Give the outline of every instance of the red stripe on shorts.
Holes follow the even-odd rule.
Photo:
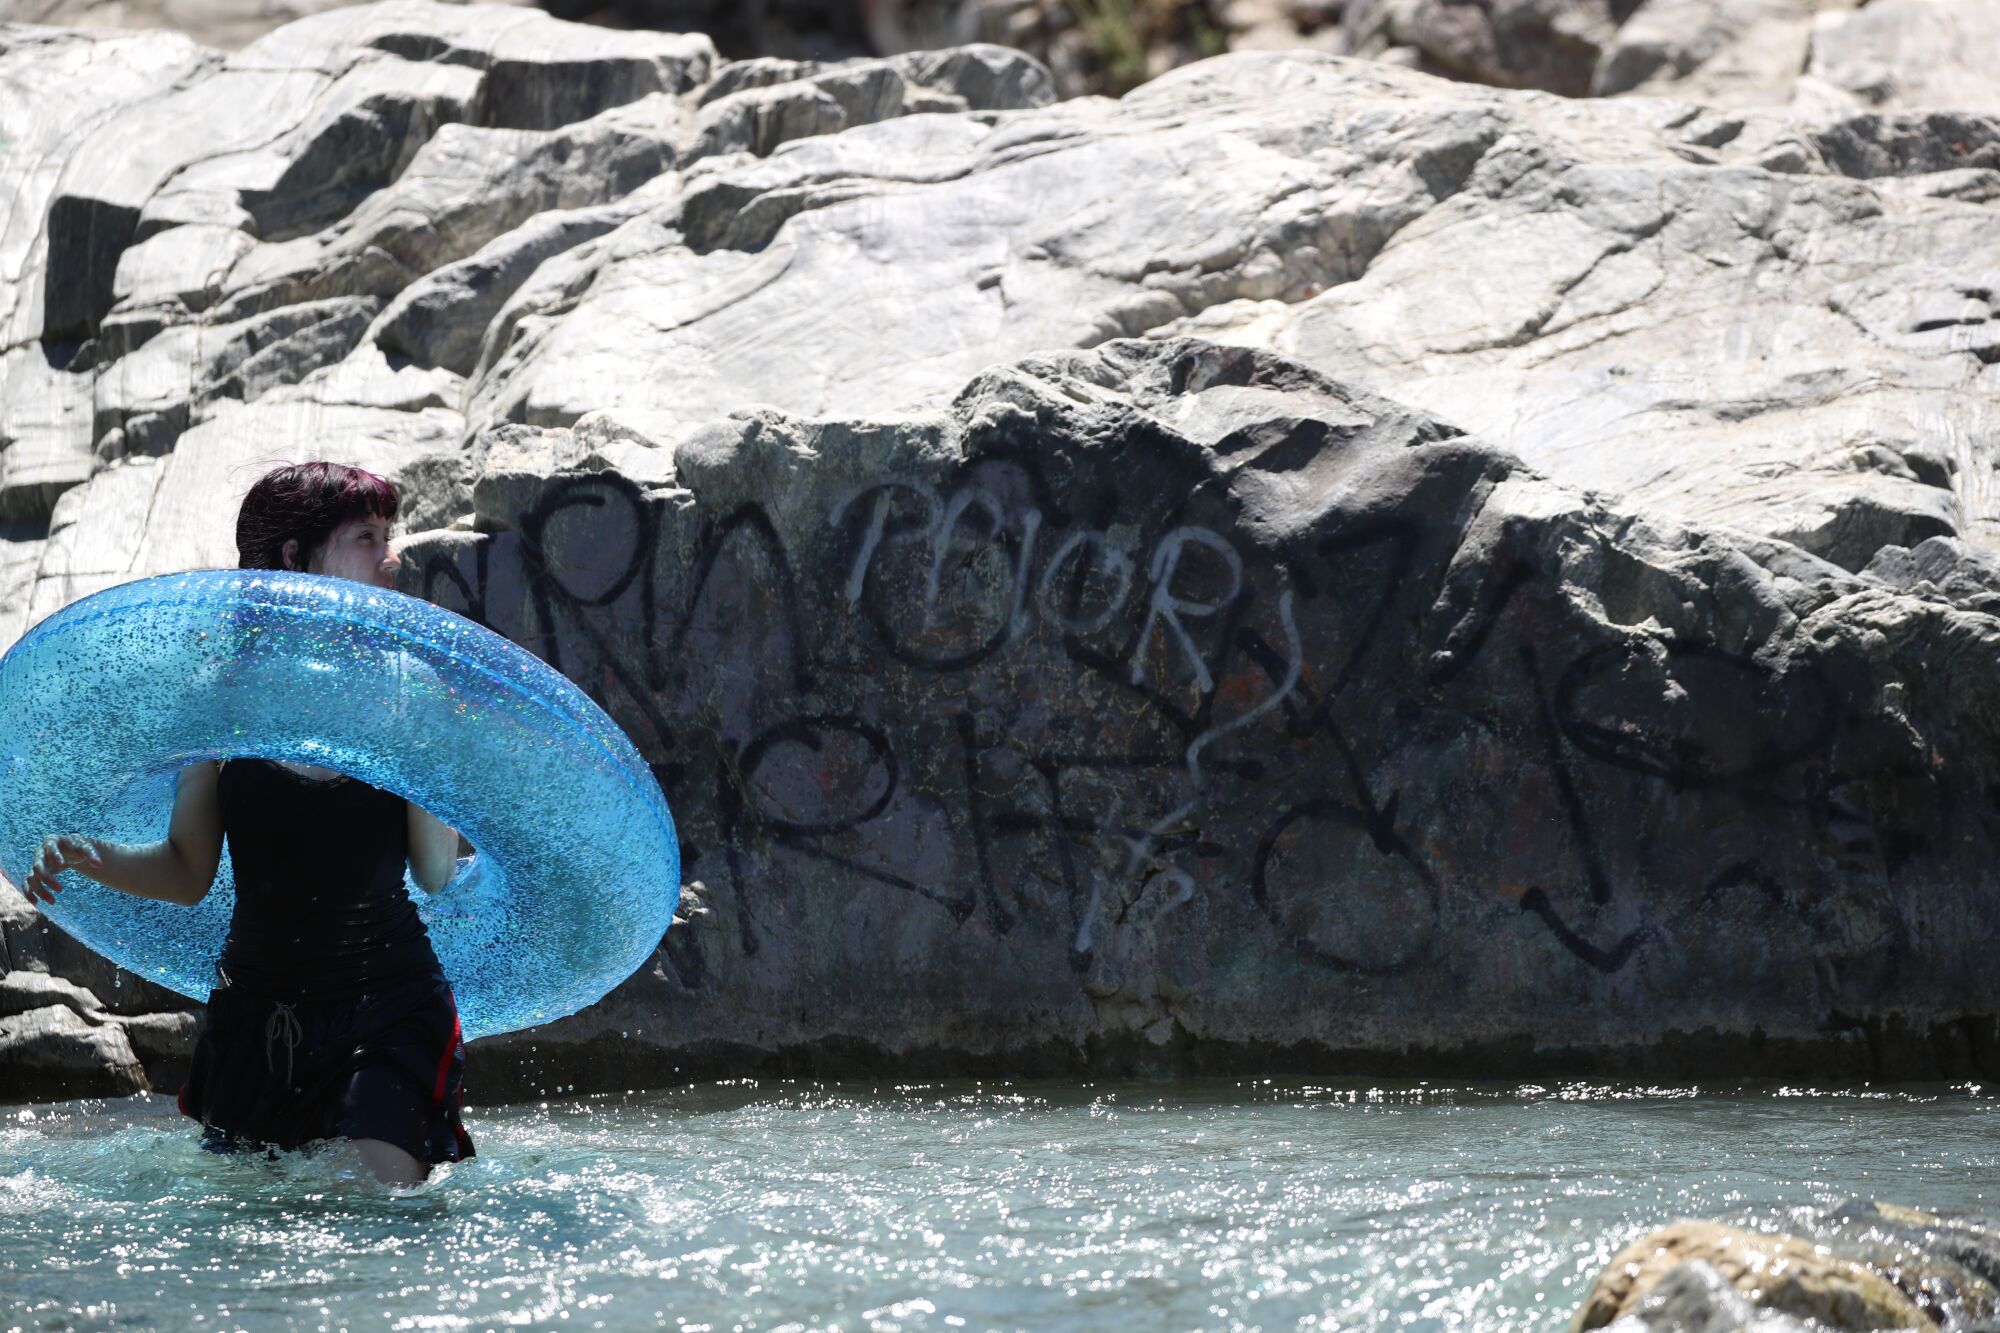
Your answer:
[[[448,1076],[453,1058],[461,1045],[461,1023],[454,1004],[454,1021],[451,1036],[446,1045],[440,1061],[435,1081],[433,1097],[434,1103],[441,1104],[444,1100]]]

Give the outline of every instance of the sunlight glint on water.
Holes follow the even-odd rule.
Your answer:
[[[1459,1090],[1309,1086],[1259,1082],[885,1086],[749,1084],[468,1112],[481,1155],[402,1195],[360,1187],[324,1154],[270,1161],[203,1154],[167,1097],[8,1110],[0,1121],[0,1326],[36,1328],[876,1328],[1560,1328],[1611,1254],[1648,1228],[1687,1215],[1780,1229],[1853,1196],[2000,1213],[2000,1101],[1984,1090],[1722,1095],[1582,1089]]]

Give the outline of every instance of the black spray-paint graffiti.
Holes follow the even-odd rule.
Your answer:
[[[1154,918],[1232,885],[1284,945],[1310,964],[1359,975],[1398,975],[1431,957],[1447,897],[1476,881],[1430,846],[1439,783],[1392,752],[1397,710],[1421,711],[1477,671],[1522,702],[1515,740],[1546,776],[1550,811],[1567,824],[1577,880],[1511,886],[1517,905],[1583,966],[1609,974],[1625,967],[1648,936],[1643,921],[1598,940],[1585,925],[1618,898],[1619,877],[1588,812],[1581,771],[1817,809],[1825,795],[1790,777],[1827,744],[1839,719],[1831,690],[1703,645],[1669,645],[1659,669],[1724,690],[1784,696],[1787,729],[1751,752],[1602,710],[1640,647],[1611,642],[1551,671],[1538,659],[1533,628],[1504,632],[1541,577],[1527,540],[1511,533],[1448,625],[1439,620],[1449,555],[1461,535],[1408,519],[1371,517],[1274,551],[1240,542],[1220,500],[1128,512],[1113,488],[1057,497],[1032,460],[1000,451],[969,459],[944,476],[884,476],[832,500],[819,532],[787,541],[760,505],[669,524],[663,502],[613,473],[555,480],[515,530],[428,557],[419,590],[515,637],[584,684],[633,734],[680,813],[688,878],[731,879],[737,942],[747,955],[761,948],[757,879],[784,858],[895,891],[1000,935],[1030,924],[1066,931],[1075,966],[1086,967],[1103,929],[1147,896]],[[925,862],[895,826],[934,811],[955,851]],[[696,945],[670,939],[666,958],[686,986],[709,970]],[[1768,882],[1749,862],[1716,877],[1730,885]],[[1412,810],[1411,782],[1426,789],[1427,812]],[[1515,651],[1495,662],[1489,646],[1506,637]]]

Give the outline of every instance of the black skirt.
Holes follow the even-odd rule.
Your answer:
[[[213,989],[193,1052],[190,1074],[178,1097],[181,1112],[203,1122],[206,1146],[224,1149],[260,1144],[288,1150],[329,1138],[382,1139],[428,1165],[470,1158],[475,1148],[461,1121],[464,1049],[456,1004],[442,971],[433,971],[349,997],[282,1002],[231,984]]]

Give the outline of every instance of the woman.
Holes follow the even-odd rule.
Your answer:
[[[121,845],[75,835],[51,837],[43,846],[24,886],[31,901],[53,903],[65,869],[134,896],[191,905],[207,895],[227,837],[238,898],[179,1108],[205,1125],[205,1145],[225,1148],[249,1141],[289,1148],[326,1137],[350,1140],[368,1171],[389,1184],[417,1184],[435,1163],[474,1155],[459,1116],[464,1053],[455,1002],[403,882],[406,860],[418,885],[435,894],[456,868],[457,832],[394,794],[317,766],[241,758],[192,764],[181,771],[167,839],[150,845]],[[399,561],[388,541],[399,503],[393,485],[359,468],[315,461],[272,471],[252,486],[238,513],[237,539],[240,567],[303,570],[393,588]]]

